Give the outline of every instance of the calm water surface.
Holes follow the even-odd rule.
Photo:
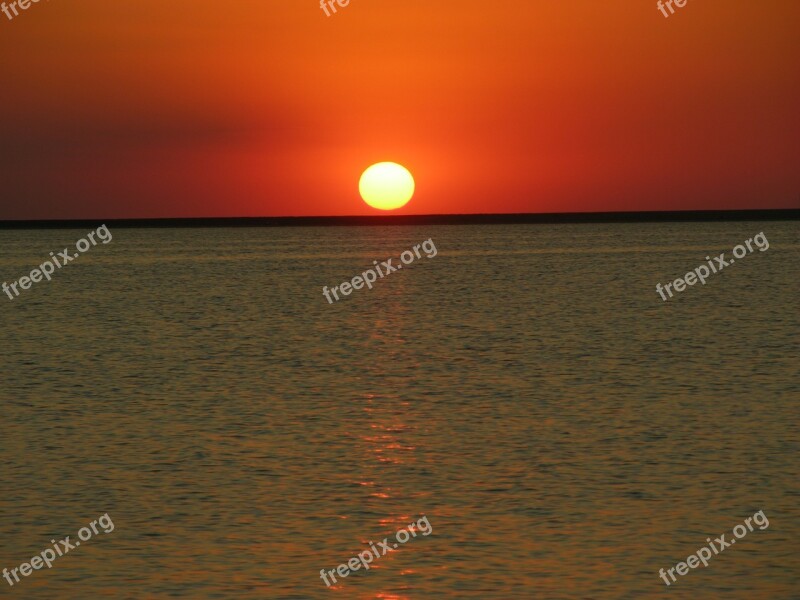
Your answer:
[[[0,407],[0,568],[14,568],[107,511],[116,528],[96,537],[11,588],[0,578],[1,595],[31,600],[58,598],[332,599],[549,598],[800,598],[798,447],[800,440],[800,227],[797,222],[761,223],[156,230],[112,229],[113,243],[99,246],[13,302],[0,295]],[[0,232],[0,280],[14,281],[89,230]],[[666,283],[763,230],[771,245],[665,303],[655,292],[656,283]],[[424,514],[434,528],[328,590],[319,578],[320,568],[331,569]],[[762,508],[771,526],[753,533],[667,589],[658,575]],[[321,292],[431,237],[439,251],[330,306]]]

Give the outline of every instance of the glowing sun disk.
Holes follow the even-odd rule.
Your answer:
[[[382,210],[394,210],[403,206],[412,198],[415,190],[415,184],[412,174],[404,167],[394,162],[383,162],[372,165],[363,172],[359,184],[359,190],[362,197],[369,206]]]

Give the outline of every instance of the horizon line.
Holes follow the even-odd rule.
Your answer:
[[[791,209],[680,210],[670,211],[574,212],[570,213],[477,213],[455,214],[390,215],[310,216],[250,217],[162,217],[152,218],[0,220],[0,229],[58,229],[92,227],[98,224],[112,224],[118,228],[282,227],[313,226],[381,226],[501,224],[569,224],[657,222],[682,222],[800,220],[800,208]]]

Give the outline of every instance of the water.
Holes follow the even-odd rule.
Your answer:
[[[105,513],[114,521],[114,532],[99,535],[11,588],[0,578],[3,594],[33,600],[49,598],[385,598],[654,598],[666,593],[657,571],[672,567],[761,508],[770,522],[666,589],[672,598],[799,598],[800,586],[798,483],[800,229],[795,221],[758,223],[149,230],[113,229],[113,243],[100,244],[12,302],[0,295],[2,432],[0,439],[0,568],[13,568]],[[86,234],[87,230],[0,231],[0,277],[9,283]],[[424,514],[434,529],[326,589],[319,569],[330,570]],[[664,303],[654,285],[666,283],[762,231],[771,244]],[[430,238],[438,251],[331,305],[321,289],[331,287]]]

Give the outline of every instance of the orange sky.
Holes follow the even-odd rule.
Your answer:
[[[11,22],[0,12],[0,219],[376,214],[358,198],[358,176],[370,164],[389,159],[406,165],[417,178],[417,196],[398,214],[580,211],[800,207],[800,3],[795,0],[692,0],[666,20],[652,0],[507,0],[497,3],[475,0],[356,0],[327,18],[316,0],[112,0],[53,1],[34,4]]]

